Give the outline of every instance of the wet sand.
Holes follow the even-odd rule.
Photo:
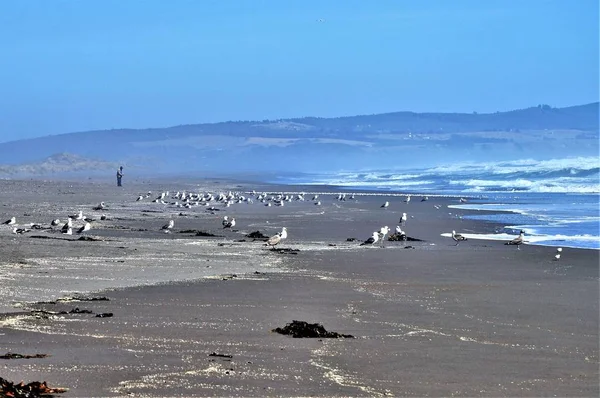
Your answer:
[[[496,241],[470,240],[455,247],[453,240],[439,236],[444,232],[492,233],[502,226],[460,218],[469,212],[445,207],[458,199],[432,197],[425,203],[415,196],[408,205],[398,196],[360,195],[353,201],[338,202],[333,195],[320,195],[321,207],[309,201],[286,203],[284,207],[266,207],[260,203],[231,205],[212,212],[203,207],[185,209],[134,200],[151,189],[153,198],[162,190],[212,191],[325,191],[320,187],[274,187],[228,181],[134,182],[120,189],[107,184],[30,181],[0,181],[1,217],[16,216],[19,224],[33,222],[46,223],[83,209],[85,215],[107,214],[107,221],[96,221],[88,235],[100,240],[84,241],[47,229],[16,236],[7,225],[0,229],[0,353],[49,354],[48,358],[0,360],[0,376],[13,381],[47,380],[50,385],[70,388],[64,397],[131,396],[512,396],[598,396],[599,251],[564,248],[561,261],[553,261],[555,248],[525,245],[520,250]],[[294,320],[317,322],[332,331],[356,336],[352,339],[296,339],[270,332]],[[384,248],[362,246],[346,238],[364,240],[384,224],[394,229],[402,212],[410,214],[404,230],[422,242],[386,242]],[[298,252],[280,253],[244,236],[256,229],[270,236],[286,225],[290,237],[281,246]],[[34,304],[79,294],[110,299],[106,301],[60,301],[55,304]],[[237,218],[236,231],[222,231],[222,215]],[[165,234],[159,229],[170,217],[176,221],[173,233]],[[197,237],[181,230],[207,231],[218,237]],[[102,200],[109,207],[100,213],[90,209]],[[93,314],[58,314],[76,308]],[[113,317],[97,318],[100,313],[112,313]],[[379,208],[388,199],[390,208]]]

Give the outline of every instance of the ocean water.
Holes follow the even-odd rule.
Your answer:
[[[521,229],[526,232],[526,243],[542,245],[600,249],[600,157],[579,157],[538,161],[529,159],[500,162],[448,164],[430,168],[414,169],[343,171],[332,173],[292,175],[283,177],[276,183],[293,184],[330,185],[351,191],[369,191],[428,195],[459,196],[467,199],[467,203],[450,206],[456,208],[492,211],[492,214],[471,214],[467,218],[494,221],[506,226],[502,233],[480,236],[486,239],[506,239],[506,234],[515,234]]]

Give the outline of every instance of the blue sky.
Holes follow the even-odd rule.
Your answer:
[[[0,74],[3,78],[0,99],[0,141],[93,129],[158,127],[191,123],[309,116],[337,116],[406,110],[440,112],[494,112],[546,103],[559,107],[598,101],[598,0],[456,1],[262,0],[127,0],[3,0],[0,4]]]

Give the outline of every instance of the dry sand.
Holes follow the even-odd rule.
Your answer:
[[[398,196],[360,195],[354,201],[338,202],[333,195],[321,195],[322,206],[315,206],[311,201],[286,203],[284,207],[238,204],[209,213],[204,207],[184,209],[136,200],[136,196],[151,189],[154,198],[161,190],[215,192],[265,190],[315,191],[315,187],[273,187],[225,181],[135,182],[120,189],[107,184],[31,181],[0,181],[1,218],[16,215],[18,224],[37,222],[47,225],[54,217],[62,218],[79,210],[98,219],[103,212],[109,219],[95,222],[88,235],[101,240],[83,242],[49,229],[16,236],[7,225],[0,231],[0,353],[49,354],[48,358],[0,360],[0,376],[13,381],[47,380],[50,385],[70,388],[64,397],[131,396],[576,396],[598,396],[599,251],[564,249],[561,261],[553,261],[555,248],[525,245],[520,250],[494,241],[470,240],[455,247],[452,240],[439,235],[448,231],[492,233],[500,226],[460,218],[466,212],[445,207],[456,198],[434,198],[422,203],[416,196],[408,205]],[[270,331],[294,320],[317,322],[329,330],[354,335],[356,339],[294,339]],[[423,242],[386,242],[385,248],[360,246],[346,238],[365,239],[384,224],[394,229],[402,212],[410,214],[405,230]],[[286,225],[290,236],[281,246],[299,251],[281,254],[243,236],[256,229],[270,236]],[[77,294],[108,297],[109,301],[60,301],[55,304],[35,304]],[[237,218],[235,231],[222,231],[221,220],[224,214]],[[167,235],[159,229],[170,217],[176,221],[174,231]],[[179,231],[196,228],[219,237],[199,237]],[[91,310],[93,314],[56,314],[74,309]],[[90,209],[103,200],[109,208],[99,212]],[[97,318],[98,313],[112,313],[113,317]],[[390,208],[379,208],[388,199]]]

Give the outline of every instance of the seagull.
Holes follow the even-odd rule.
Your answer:
[[[280,236],[281,240],[287,239],[287,229],[286,227],[282,227],[282,231],[280,232]]]
[[[407,219],[407,215],[406,213],[402,213],[402,215],[400,219],[400,222],[402,226],[405,226]]]
[[[88,222],[86,222],[84,226],[80,227],[77,231],[77,233],[82,233],[90,230],[91,228],[91,224]]]
[[[561,253],[563,249],[560,247],[556,249],[557,253]]]
[[[397,238],[403,242],[405,242],[407,239],[406,232],[401,230],[400,226],[396,226],[395,231]]]
[[[167,224],[163,225],[162,230],[166,231],[164,232],[166,233],[170,232],[170,231],[174,226],[174,222],[173,220],[169,220],[169,222]]]
[[[424,196],[421,200],[421,202],[427,201],[429,199],[428,196]]]
[[[385,226],[381,228],[379,232],[379,236],[381,243],[381,248],[382,246],[383,248],[386,235],[389,233],[389,227],[387,226]]]
[[[516,238],[510,241],[505,243],[505,245],[516,245],[518,249],[519,250],[520,250],[520,246],[523,242],[524,236],[525,231],[521,230],[519,236]]]
[[[460,241],[467,241],[467,238],[460,234],[456,234],[456,233],[453,229],[452,234],[452,238],[456,243],[455,247],[456,246],[458,246]]]
[[[136,201],[140,201],[144,199],[144,196],[140,195],[139,195],[137,199],[136,200]]]
[[[71,217],[68,217],[68,219],[66,223],[63,226],[61,230],[63,231],[61,232],[65,232],[69,229],[72,228],[73,222]]]
[[[103,221],[107,219],[107,216],[104,214],[102,214],[100,218],[100,220],[104,220]]]
[[[11,219],[7,220],[4,222],[2,223],[8,225],[12,225],[16,223],[16,217],[11,217]]]
[[[466,203],[467,201],[468,200],[464,198],[460,198],[460,203]]]
[[[224,216],[222,222],[223,227],[225,228],[229,222],[228,217],[229,216]]]
[[[280,243],[283,239],[287,238],[287,232],[285,227],[283,227],[282,231],[277,233],[273,236],[267,240],[266,245],[272,247],[272,250],[274,250],[275,246]]]
[[[555,261],[558,261],[560,259],[561,255],[560,254],[556,254],[554,258],[555,258]]]
[[[222,228],[224,229],[228,228],[232,229],[236,224],[235,218],[233,218]]]
[[[100,202],[100,204],[94,207],[93,210],[103,210],[105,208],[105,204],[102,200],[102,202]]]
[[[13,229],[13,233],[18,234],[23,234],[27,232],[29,232],[32,230],[25,228],[20,228],[14,227]]]
[[[361,243],[361,246],[366,245],[374,245],[379,239],[379,234],[376,230],[369,239],[368,237],[368,239],[365,242]]]
[[[405,199],[405,203],[409,204],[407,203],[409,203],[411,199],[410,195],[407,195],[407,198]]]
[[[84,218],[82,210],[81,209],[77,215],[68,216],[72,219],[78,220],[82,220]]]
[[[63,234],[72,235],[72,229],[73,228],[69,227],[67,229],[62,231]]]
[[[55,219],[51,221],[51,226],[58,226],[60,223],[60,219]]]
[[[386,201],[385,203],[381,205],[381,208],[385,208],[389,207],[389,201]]]

